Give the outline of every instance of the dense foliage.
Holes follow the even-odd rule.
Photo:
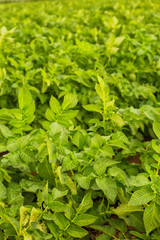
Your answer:
[[[95,239],[100,240],[123,239],[131,239],[156,240],[160,239],[160,87],[160,4],[155,1],[130,1],[120,0],[116,1],[96,0],[79,1],[71,0],[58,0],[46,2],[0,5],[0,155],[0,240],[52,240]]]

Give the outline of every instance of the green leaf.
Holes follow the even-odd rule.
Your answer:
[[[129,183],[133,186],[139,187],[144,186],[150,184],[151,184],[151,183],[148,178],[141,173],[139,174],[135,177],[133,181],[132,181]]]
[[[0,239],[3,240],[4,240],[4,235],[1,229],[0,230]]]
[[[82,214],[80,215],[79,215],[75,217],[73,222],[77,225],[80,226],[86,226],[91,224],[96,221],[97,217],[89,214]]]
[[[98,176],[100,176],[104,175],[105,171],[106,173],[107,164],[105,160],[102,160],[98,161],[94,164],[93,168],[95,172]]]
[[[84,176],[80,174],[75,174],[73,178],[73,179],[77,181],[81,188],[88,190],[90,185],[91,179],[91,177],[89,176]]]
[[[48,121],[52,122],[56,121],[56,117],[54,112],[50,109],[48,108],[45,113],[45,116]]]
[[[115,209],[113,209],[113,213],[119,216],[123,216],[133,212],[137,212],[141,211],[140,212],[144,210],[139,206],[130,206],[126,203],[127,204],[122,204]]]
[[[3,184],[3,183],[0,182],[0,200],[5,199],[7,196],[7,192],[6,188]]]
[[[58,201],[55,201],[48,204],[49,209],[53,210],[55,212],[65,212],[65,211],[68,206],[65,204]]]
[[[27,149],[24,149],[20,154],[21,159],[25,162],[27,163],[28,162],[34,162],[35,160],[34,153]]]
[[[89,105],[84,105],[83,108],[88,111],[94,112],[98,112],[98,113],[102,114],[102,111],[101,106],[94,104],[87,104]]]
[[[78,214],[83,214],[84,213],[93,206],[93,202],[91,198],[91,192],[88,192],[83,198],[81,203],[78,208],[77,211]]]
[[[53,220],[56,225],[62,230],[64,230],[67,226],[69,223],[69,221],[63,214],[59,213],[54,213],[53,216]]]
[[[30,211],[30,209],[23,206],[21,206],[20,211],[20,226],[21,230],[23,225],[24,226],[28,223],[29,219],[27,213],[31,212]]]
[[[0,124],[0,130],[4,138],[8,138],[12,136],[12,133],[9,129],[9,128],[4,125]]]
[[[29,91],[26,87],[22,87],[19,93],[18,98],[19,108],[22,110],[27,108],[32,102],[32,96]]]
[[[70,155],[66,155],[63,160],[63,161],[62,167],[63,171],[66,171],[74,169],[77,167],[78,162],[75,157],[73,157]]]
[[[120,37],[116,37],[114,40],[114,45],[117,46],[118,46],[124,41],[125,37],[126,36],[119,36]]]
[[[108,199],[112,201],[113,202],[114,202],[117,196],[117,187],[115,181],[113,179],[105,177],[101,178],[97,178],[96,181],[97,186],[102,190],[107,198]]]
[[[104,234],[99,235],[96,239],[97,240],[110,240],[110,237],[103,233]]]
[[[160,120],[160,112],[155,108],[149,105],[143,105],[142,109],[145,115],[151,120],[159,122]]]
[[[108,236],[112,237],[115,236],[116,231],[115,230],[112,226],[108,226],[104,225],[105,226],[95,225],[90,225],[90,227],[94,229],[104,233]]]
[[[153,124],[153,130],[157,137],[160,139],[160,123],[155,121]]]
[[[81,238],[85,237],[88,233],[86,230],[73,224],[68,228],[67,233],[73,237],[77,238]]]
[[[147,235],[153,230],[156,228],[160,227],[160,205],[159,205],[155,203],[151,202],[145,209],[144,213],[144,217],[143,218],[146,231]]]
[[[97,134],[95,135],[93,135],[95,136],[91,138],[91,147],[95,147],[99,149],[102,145],[103,144],[103,140],[102,136],[101,136]]]
[[[77,195],[77,190],[76,183],[73,181],[72,181],[71,177],[67,176],[67,178],[65,182],[65,183],[69,188],[73,195]]]
[[[152,200],[153,198],[154,200],[155,195],[153,191],[152,192],[151,188],[146,188],[138,190],[137,191],[133,193],[129,202],[129,205],[132,206],[136,206],[146,204]]]
[[[77,131],[74,135],[72,140],[73,144],[79,148],[81,150],[82,150],[85,143],[85,136],[79,131]]]
[[[30,223],[38,221],[37,220],[37,219],[41,213],[41,211],[37,209],[34,207],[33,207],[31,211],[30,222]]]
[[[123,220],[117,219],[109,219],[109,221],[108,221],[112,227],[113,227],[123,233],[125,233],[127,230],[127,226]]]
[[[125,185],[126,185],[127,178],[126,174],[121,168],[115,167],[111,167],[110,169],[109,167],[108,173],[109,175],[114,177],[120,182]]]
[[[153,139],[152,142],[152,147],[154,150],[155,151],[159,154],[160,154],[160,144],[157,144],[157,139]]]
[[[23,178],[20,182],[21,189],[22,187],[25,191],[29,192],[33,192],[34,193],[38,190],[43,190],[44,186],[45,188],[45,183],[43,182],[36,182],[24,179]]]
[[[77,96],[77,95],[70,93],[66,95],[65,94],[64,99],[62,105],[62,110],[66,110],[72,108],[76,106],[78,101]]]
[[[51,110],[56,114],[60,114],[61,113],[61,109],[60,105],[58,101],[55,97],[51,96],[50,103]]]
[[[107,86],[105,84],[104,80],[99,76],[98,75],[98,80],[99,84],[96,84],[95,89],[98,95],[102,100],[105,105],[106,100],[107,100],[109,93],[109,88],[107,88]]]
[[[125,124],[121,116],[120,115],[115,113],[115,114],[112,115],[111,119],[118,127],[122,128],[124,125]]]
[[[33,240],[32,235],[30,235],[26,233],[25,232],[24,240]]]
[[[59,230],[56,224],[52,221],[49,221],[48,220],[47,225],[50,231],[53,235],[56,239],[57,238],[59,231]]]
[[[69,190],[61,191],[56,188],[53,188],[52,193],[52,199],[55,200],[64,196],[67,195],[68,191]]]
[[[52,185],[54,182],[54,175],[53,173],[51,164],[49,163],[47,159],[44,159],[43,162],[38,164],[38,170],[39,174],[43,179],[48,180]]]

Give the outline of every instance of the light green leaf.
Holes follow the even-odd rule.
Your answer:
[[[155,108],[149,105],[143,105],[142,109],[145,115],[150,119],[154,121],[155,121],[159,122],[160,120],[160,112]]]
[[[109,93],[109,89],[105,84],[103,79],[99,76],[98,75],[98,80],[99,84],[96,84],[95,89],[98,95],[102,100],[105,106],[105,103],[108,97]]]
[[[3,183],[0,182],[0,200],[5,199],[7,196],[7,192],[6,188],[3,184]]]
[[[61,109],[60,105],[58,101],[55,97],[51,96],[50,103],[51,110],[56,114],[60,114],[61,113]]]
[[[124,124],[125,124],[121,116],[120,115],[115,113],[115,114],[112,115],[111,119],[117,126],[121,128],[121,126],[122,128]]]
[[[107,165],[107,161],[105,160],[99,160],[101,161],[96,161],[96,162],[93,167],[93,168],[95,172],[98,176],[102,176],[106,171]]]
[[[109,175],[114,177],[120,182],[125,185],[126,185],[127,177],[126,173],[120,168],[116,167],[111,167],[110,169],[109,167],[108,173]]]
[[[151,183],[147,177],[140,173],[141,174],[139,174],[135,177],[133,181],[132,181],[129,183],[133,186],[141,187],[139,186],[144,186],[150,184],[151,184]]]
[[[69,223],[69,221],[63,214],[59,213],[54,213],[53,216],[53,220],[56,225],[62,230],[64,230],[67,226]]]
[[[108,199],[112,201],[113,202],[114,202],[117,196],[117,187],[115,181],[113,179],[105,177],[101,178],[97,178],[96,181],[97,186],[102,190],[107,198]]]
[[[75,217],[73,222],[77,225],[80,226],[86,226],[91,224],[94,223],[97,218],[97,217],[90,214],[83,214],[79,215]]]
[[[146,231],[147,235],[153,230],[156,228],[160,227],[160,205],[156,204],[155,202],[151,202],[146,208],[144,212],[144,216],[143,218]]]
[[[36,222],[38,217],[41,213],[41,211],[33,207],[31,211],[30,222],[30,223],[35,222]]]
[[[77,190],[76,183],[70,178],[72,177],[67,176],[67,178],[65,182],[65,183],[69,188],[73,195],[77,195]]]
[[[61,191],[56,188],[53,188],[52,193],[52,199],[55,200],[64,196],[67,195],[68,191],[69,190]]]
[[[91,177],[89,176],[84,176],[80,174],[75,174],[73,178],[73,179],[77,181],[81,188],[88,190],[90,185],[91,179]]]
[[[115,209],[113,209],[113,213],[119,216],[123,216],[133,212],[137,212],[142,211],[144,210],[139,206],[130,206],[126,203],[127,204],[122,204]]]
[[[89,104],[87,105],[83,105],[83,108],[88,111],[94,112],[98,112],[98,113],[102,114],[102,111],[101,106],[94,104]]]
[[[76,106],[78,101],[77,96],[77,95],[70,93],[66,95],[65,94],[64,99],[62,105],[62,110],[66,110],[72,108]]]
[[[24,237],[24,240],[32,240],[33,238],[31,237],[33,236],[26,233]]]
[[[86,230],[73,224],[68,228],[67,233],[73,237],[77,238],[81,238],[85,237],[88,233]]]
[[[153,124],[153,130],[157,137],[160,139],[160,123],[155,121]]]
[[[102,145],[103,144],[103,140],[102,136],[98,135],[99,134],[95,134],[94,137],[91,138],[91,147],[95,147],[99,149]]]
[[[4,125],[0,124],[0,130],[4,138],[8,138],[12,136],[12,133],[9,129],[9,128]]]
[[[151,188],[146,188],[138,190],[137,191],[133,193],[129,202],[129,205],[132,206],[136,206],[146,204],[152,200],[153,198],[154,200],[155,195],[153,191],[152,192]]]
[[[19,107],[22,111],[22,109],[26,109],[32,102],[32,96],[29,91],[26,87],[22,87],[19,93],[18,98]]]
[[[82,201],[77,210],[77,213],[80,214],[84,213],[93,206],[93,202],[91,198],[91,192],[89,192],[83,197]]]
[[[116,38],[115,37],[114,44],[116,46],[118,46],[124,41],[125,37],[126,36],[120,36]]]

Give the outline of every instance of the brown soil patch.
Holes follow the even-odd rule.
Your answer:
[[[129,162],[130,163],[141,164],[140,155],[136,155],[138,156],[131,156],[126,159],[128,163]]]

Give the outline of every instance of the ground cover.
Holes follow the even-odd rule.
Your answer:
[[[6,4],[0,5],[0,184],[0,240],[39,240],[49,239],[54,240],[95,239],[100,240],[123,239],[160,239],[160,90],[160,12],[160,5],[158,1],[127,1],[123,0],[115,1],[91,0],[87,1],[61,0],[57,1]]]

